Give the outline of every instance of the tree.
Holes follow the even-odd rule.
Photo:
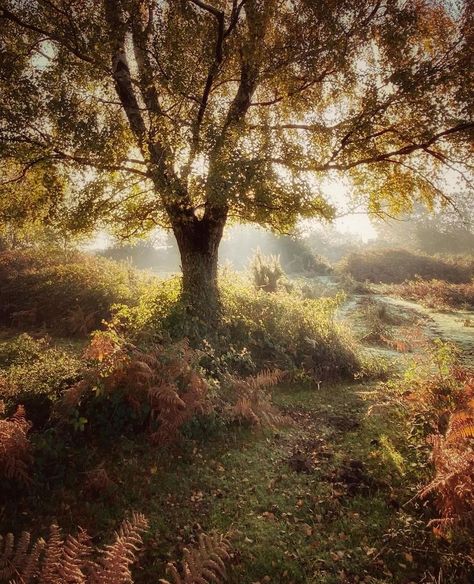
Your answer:
[[[387,245],[418,249],[426,253],[469,254],[474,253],[474,213],[471,196],[462,196],[458,194],[452,197],[454,206],[445,207],[437,206],[432,214],[427,215],[422,208],[416,207],[411,215],[395,220],[382,221],[377,224],[377,229],[379,236],[378,242]]]
[[[226,222],[233,218],[286,231],[301,217],[333,217],[334,210],[317,189],[322,176],[346,173],[372,213],[404,212],[414,203],[444,196],[440,184],[444,164],[466,177],[473,131],[472,14],[472,1],[405,0],[162,0],[1,0],[1,82],[0,128],[3,183],[19,185],[35,169],[61,177],[71,228],[88,228],[105,221],[129,236],[159,224],[172,229],[178,242],[183,274],[183,297],[196,312],[212,317],[218,308],[217,271],[218,248]]]

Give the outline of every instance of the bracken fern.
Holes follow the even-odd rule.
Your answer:
[[[147,529],[148,523],[143,515],[134,513],[130,520],[125,520],[116,534],[114,543],[98,550],[93,547],[86,531],[80,530],[76,537],[69,535],[64,539],[61,529],[55,524],[51,525],[49,539],[39,538],[32,544],[30,532],[22,532],[16,543],[12,533],[0,537],[0,580],[15,584],[133,584],[130,568],[136,557],[142,542],[141,533]],[[98,560],[93,559],[99,554]]]
[[[26,419],[24,407],[20,405],[14,414],[9,418],[0,420],[0,472],[8,479],[25,483],[30,481],[28,467],[32,459],[28,434],[32,424]],[[0,411],[3,412],[4,407],[2,402],[0,402]]]
[[[165,579],[160,579],[160,584],[218,584],[224,582],[227,578],[225,562],[230,560],[229,552],[230,546],[229,541],[220,535],[212,536],[201,534],[199,538],[199,544],[194,548],[184,550],[184,557],[179,568],[175,563],[169,563],[167,567],[168,575],[172,578],[172,582]]]

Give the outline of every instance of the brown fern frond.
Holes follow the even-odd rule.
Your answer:
[[[45,539],[39,538],[34,544],[31,550],[29,550],[31,537],[29,532],[22,532],[15,546],[15,540],[14,535],[10,533],[5,536],[0,536],[0,580],[4,581],[8,580],[12,584],[29,584],[38,575],[40,568],[40,557],[46,545]],[[16,577],[14,580],[10,579]]]
[[[135,560],[142,543],[141,533],[147,529],[148,523],[146,519],[142,514],[134,513],[130,520],[125,520],[116,534],[114,543],[105,547],[102,557],[93,572],[93,576],[91,582],[94,584],[133,584],[130,566]]]
[[[288,419],[284,417],[272,403],[270,394],[265,391],[265,389],[278,383],[283,379],[285,373],[279,370],[271,371],[267,370],[255,375],[243,379],[230,376],[227,379],[227,384],[230,389],[231,397],[235,402],[229,407],[229,412],[231,419],[247,422],[253,425],[258,425],[274,427],[286,423],[290,423]]]
[[[85,573],[91,564],[89,558],[91,551],[91,547],[90,538],[86,531],[80,530],[76,538],[68,534],[63,545],[62,552],[61,574],[63,578],[62,582],[74,584],[87,584],[87,578]]]
[[[24,407],[20,405],[11,417],[0,421],[0,467],[5,477],[20,482],[29,482],[28,467],[32,459],[29,439],[27,435],[31,427],[31,423],[26,419]]]
[[[230,560],[230,542],[224,537],[219,535],[213,536],[209,536],[205,534],[200,534],[198,546],[184,550],[184,557],[180,564],[180,570],[175,563],[168,564],[167,571],[168,575],[173,579],[173,583],[165,579],[160,579],[160,584],[210,584],[214,583],[219,584],[225,582],[227,576],[225,563]]]
[[[281,382],[285,374],[286,373],[278,369],[272,370],[267,369],[253,376],[247,377],[244,381],[253,389],[268,388],[276,385]]]
[[[456,412],[451,415],[448,431],[446,436],[448,444],[455,445],[470,438],[474,438],[474,414],[466,411],[459,411],[461,412]]]
[[[103,462],[84,474],[86,475],[84,486],[85,491],[91,494],[99,494],[108,492],[116,486],[116,484],[109,476],[104,466],[104,462]]]
[[[173,384],[167,383],[163,383],[163,385],[159,386],[152,387],[148,390],[153,402],[167,406],[171,408],[185,408],[186,404],[183,400],[179,395],[176,386]]]
[[[474,526],[474,452],[471,448],[459,447],[459,445],[449,445],[448,440],[438,435],[431,438],[432,450],[432,458],[436,474],[432,481],[420,491],[419,496],[424,499],[431,495],[434,499],[441,515],[438,522],[440,528],[444,525],[460,524]]]
[[[47,544],[45,540],[40,537],[34,544],[30,553],[26,556],[24,564],[20,567],[18,580],[14,580],[14,584],[29,584],[38,574],[40,566],[40,557]]]
[[[39,576],[39,582],[46,582],[49,584],[61,584],[61,577],[60,572],[63,548],[64,543],[61,531],[55,523],[50,526],[50,535],[47,544]]]
[[[95,551],[87,533],[81,529],[76,537],[69,535],[64,539],[60,528],[54,523],[50,528],[50,535],[47,541],[41,538],[37,539],[30,548],[31,538],[29,532],[23,532],[15,545],[14,535],[10,534],[0,538],[0,580],[9,580],[13,584],[132,584],[130,565],[134,562],[141,543],[140,533],[146,529],[147,523],[143,515],[133,514],[131,520],[123,522],[113,544],[102,549],[99,563],[92,562],[91,557]]]

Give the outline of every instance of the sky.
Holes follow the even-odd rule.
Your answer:
[[[337,213],[344,216],[335,219],[334,224],[337,230],[343,233],[348,233],[359,236],[365,242],[376,238],[377,234],[370,220],[369,215],[362,210],[358,210],[354,214],[349,213],[345,215],[344,214],[349,211],[351,200],[351,187],[348,181],[340,179],[335,179],[331,180],[327,179],[322,182],[320,186],[322,192],[328,200],[336,206]]]

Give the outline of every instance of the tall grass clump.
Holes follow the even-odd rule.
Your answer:
[[[454,283],[468,283],[474,275],[474,263],[471,257],[466,256],[448,257],[431,256],[402,249],[390,249],[392,248],[350,253],[338,265],[338,271],[349,275],[356,280],[362,282],[369,281],[373,283],[399,283],[418,277],[425,280],[439,279]]]

